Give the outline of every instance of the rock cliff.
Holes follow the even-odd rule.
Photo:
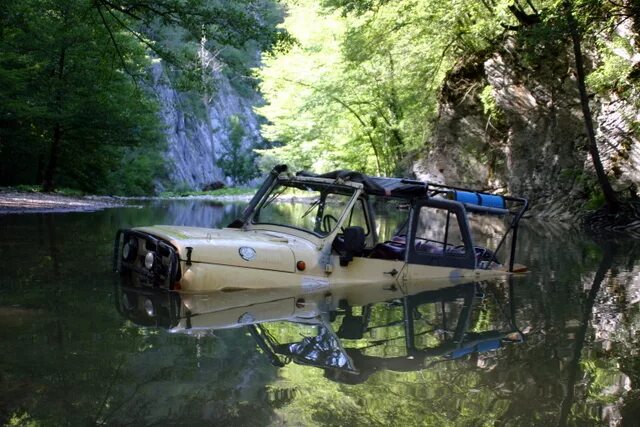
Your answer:
[[[249,90],[240,91],[233,85],[228,76],[217,69],[209,69],[215,86],[211,96],[199,95],[179,91],[166,70],[159,62],[152,66],[153,90],[159,100],[161,109],[160,113],[164,124],[168,143],[166,153],[169,187],[198,190],[211,183],[221,181],[232,185],[232,178],[228,177],[218,164],[222,156],[228,151],[231,131],[231,117],[238,117],[243,128],[242,149],[250,150],[261,142],[258,119],[252,107],[261,101],[259,95]]]
[[[523,49],[512,38],[499,50],[482,54],[465,61],[449,73],[442,91],[439,114],[433,135],[425,150],[413,164],[413,171],[418,178],[470,186],[482,189],[501,190],[528,197],[532,203],[532,213],[537,216],[570,219],[583,210],[586,202],[597,194],[592,164],[587,151],[587,140],[573,68],[573,58],[569,45],[559,54],[540,55],[533,60],[522,55]],[[614,92],[603,96],[593,96],[591,105],[603,162],[615,188],[631,192],[640,184],[640,146],[636,127],[640,119],[640,110],[636,99],[623,98]]]

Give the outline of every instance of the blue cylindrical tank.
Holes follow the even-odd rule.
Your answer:
[[[453,192],[453,199],[462,203],[467,204],[471,204],[479,206],[502,209],[506,208],[505,200],[502,196],[483,193],[462,191],[457,190]]]

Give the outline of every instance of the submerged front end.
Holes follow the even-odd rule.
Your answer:
[[[116,235],[114,247],[114,270],[120,274],[123,284],[136,287],[160,288],[170,290],[179,289],[182,272],[180,264],[180,254],[175,246],[153,234],[136,229],[119,230]]]
[[[281,234],[235,229],[214,229],[172,226],[153,226],[118,231],[114,251],[114,268],[120,275],[125,285],[187,291],[191,292],[261,288],[274,288],[286,286],[291,275],[297,271],[293,245],[298,254],[314,250],[299,239],[294,239]]]

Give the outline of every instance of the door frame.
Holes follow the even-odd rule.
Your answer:
[[[409,238],[407,244],[407,263],[414,264],[457,268],[472,269],[476,269],[476,259],[474,247],[467,219],[466,211],[462,203],[455,201],[438,198],[429,198],[417,201],[412,207],[410,223]],[[456,217],[465,249],[465,254],[448,253],[445,251],[441,254],[416,251],[416,232],[418,228],[418,223],[420,215],[420,211],[423,207],[441,209],[445,210],[452,214]]]

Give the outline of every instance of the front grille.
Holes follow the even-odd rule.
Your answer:
[[[119,230],[116,235],[114,247],[114,270],[120,274],[123,285],[137,287],[141,286],[146,287],[160,288],[172,290],[179,281],[181,276],[178,253],[172,245],[147,233],[134,230]]]

